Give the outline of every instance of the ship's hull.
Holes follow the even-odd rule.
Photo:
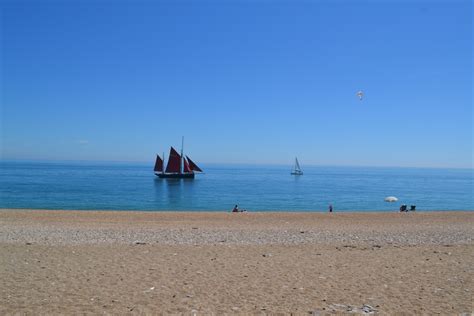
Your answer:
[[[179,179],[194,179],[195,175],[194,173],[156,173],[154,174],[160,178],[164,178]]]

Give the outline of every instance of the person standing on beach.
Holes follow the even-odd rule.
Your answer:
[[[233,212],[239,212],[238,205],[235,205],[232,211]]]
[[[329,204],[329,212],[332,213],[333,212],[333,208],[332,204]]]

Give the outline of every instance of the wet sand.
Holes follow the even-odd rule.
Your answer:
[[[474,212],[360,213],[225,213],[52,211],[20,210],[0,210],[0,314],[136,314],[171,313],[204,314],[244,313],[248,314],[279,313],[323,314],[344,312],[390,314],[397,312],[431,314],[473,313]]]

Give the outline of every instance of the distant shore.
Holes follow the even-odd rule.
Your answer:
[[[472,312],[474,244],[474,212],[466,211],[389,213],[385,212],[341,212],[337,213],[305,212],[250,212],[246,213],[208,212],[70,211],[1,209],[0,214],[0,279],[3,285],[0,295],[0,313],[62,314],[83,313],[137,314],[158,312],[173,313],[249,313],[294,312],[298,313],[353,312],[455,314]]]

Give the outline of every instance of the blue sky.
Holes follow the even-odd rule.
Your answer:
[[[180,147],[181,135],[185,135],[185,151],[197,162],[291,164],[296,155],[303,164],[331,165],[450,167],[472,167],[472,1],[161,1],[5,1],[1,2],[1,157],[5,159],[154,161],[154,153],[168,151],[170,145]],[[355,95],[360,88],[366,95],[361,103]]]

